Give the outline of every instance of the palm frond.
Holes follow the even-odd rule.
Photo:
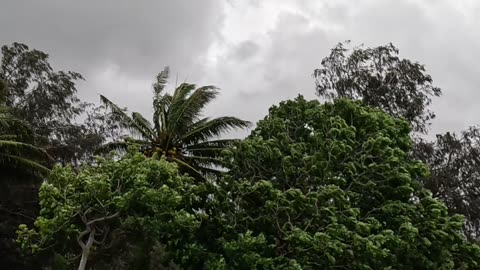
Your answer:
[[[52,159],[45,150],[41,149],[30,144],[25,143],[16,141],[6,140],[0,140],[0,149],[2,153],[3,154],[7,154],[17,156],[23,156],[36,157],[40,159],[51,160],[53,160]]]
[[[168,121],[167,123],[169,108],[172,102],[172,96],[168,94],[165,94],[158,99],[154,101],[154,112],[153,116],[155,131],[157,132],[157,136],[162,132],[166,131],[168,127]]]
[[[206,148],[187,148],[186,150],[193,155],[201,156],[214,157],[218,157],[225,148],[223,147],[212,147],[208,148],[204,147]]]
[[[173,158],[173,161],[178,164],[179,168],[187,172],[193,177],[200,180],[205,180],[205,178],[203,174],[193,166],[188,163],[176,158]]]
[[[32,130],[30,126],[27,122],[20,119],[14,116],[10,111],[10,109],[4,106],[0,106],[0,132],[5,133],[12,133],[18,135],[29,136],[33,136]]]
[[[0,135],[0,141],[3,140],[5,140],[14,141],[18,139],[18,135],[8,134],[2,134],[4,135]]]
[[[237,129],[249,127],[252,123],[240,119],[235,117],[225,116],[227,117],[220,117],[207,121],[185,134],[181,139],[187,145],[208,140],[210,138],[221,135],[223,133],[232,129]]]
[[[168,122],[173,123],[175,123],[174,120],[177,116],[179,110],[185,102],[188,96],[194,91],[196,87],[195,84],[182,83],[181,85],[176,88],[174,92],[172,97],[172,101],[168,109],[169,113],[168,114]]]
[[[96,149],[94,153],[97,154],[105,154],[109,153],[113,151],[124,152],[128,149],[129,145],[127,142],[112,142],[104,144]]]
[[[183,83],[175,89],[175,90],[172,97],[172,106],[175,107],[179,107],[184,100],[191,94],[191,92],[195,90],[196,86],[195,84]]]
[[[218,89],[214,86],[205,86],[197,89],[189,96],[184,100],[178,102],[178,107],[172,107],[170,120],[175,124],[174,129],[181,132],[185,130],[185,127],[187,127],[196,121],[204,107],[218,95]],[[183,126],[183,130],[179,129]]]
[[[214,157],[219,157],[222,151],[228,148],[233,146],[235,142],[240,141],[236,139],[222,139],[224,140],[219,140],[209,141],[201,143],[191,145],[186,147],[185,150],[195,156]]]
[[[25,158],[18,156],[4,153],[0,153],[0,164],[6,165],[9,167],[15,168],[23,170],[27,170],[35,172],[38,172],[42,174],[46,174],[51,171],[46,167],[39,163],[30,159]]]
[[[165,122],[164,118],[166,118],[161,115],[166,113],[166,109],[171,102],[171,96],[166,94],[162,94],[163,91],[167,83],[169,76],[170,71],[169,67],[165,67],[164,70],[159,73],[156,78],[156,81],[153,86],[154,93],[153,102],[153,107],[154,111],[153,120],[155,130],[158,132],[160,131],[162,125],[160,124]],[[161,117],[163,119],[161,122]]]
[[[124,110],[123,110],[114,103],[104,96],[100,94],[101,101],[106,107],[111,109],[112,113],[118,117],[117,121],[120,127],[124,128],[128,130],[136,135],[139,135],[144,138],[151,138],[150,134],[144,130],[129,116],[126,114]]]
[[[167,65],[156,77],[156,81],[153,85],[154,93],[154,100],[157,99],[159,99],[161,95],[161,93],[164,89],[167,83],[167,81],[169,77],[170,70],[168,66]]]
[[[187,149],[191,148],[214,147],[219,147],[226,148],[231,147],[237,142],[241,140],[239,139],[221,139],[217,140],[211,140],[199,143],[193,144],[187,147]]]
[[[152,129],[151,123],[146,119],[139,113],[137,112],[133,112],[132,115],[132,119],[138,126],[142,128],[142,129],[145,134],[149,134],[149,137],[147,138],[153,138],[155,135],[154,131]]]
[[[204,166],[212,166],[223,167],[224,164],[223,161],[217,158],[213,157],[198,156],[188,155],[190,156],[185,156],[184,158],[186,162],[193,163]]]
[[[125,153],[128,150],[129,146],[137,146],[139,147],[144,146],[149,144],[149,141],[145,140],[140,140],[128,137],[123,139],[125,140],[124,141],[120,141],[110,142],[103,145],[99,147],[95,150],[95,154],[104,154],[109,153],[112,151],[117,151],[121,153]]]
[[[221,175],[224,171],[208,167],[200,166],[198,166],[198,170],[204,175],[206,176],[209,175],[217,175],[217,176]]]

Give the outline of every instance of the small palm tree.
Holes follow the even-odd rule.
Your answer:
[[[222,165],[219,155],[221,151],[232,145],[235,140],[229,139],[212,139],[231,129],[243,128],[248,127],[250,123],[235,117],[228,116],[215,118],[201,118],[202,109],[218,95],[218,89],[214,86],[205,86],[197,88],[194,84],[183,83],[175,89],[173,95],[164,92],[169,74],[169,70],[167,66],[163,71],[159,73],[153,86],[153,125],[137,112],[133,112],[129,117],[124,110],[105,97],[101,95],[101,100],[117,117],[120,126],[128,130],[133,137],[120,142],[115,142],[104,145],[103,150],[121,149],[125,150],[129,144],[137,145],[139,150],[148,156],[164,156],[169,161],[176,162],[181,170],[189,172],[193,176],[202,178],[208,174],[218,174]]]
[[[11,113],[9,108],[4,105],[6,89],[6,85],[0,81],[0,168],[6,175],[6,171],[10,174],[25,174],[40,175],[48,173],[49,169],[44,164],[51,160],[49,156],[44,150],[32,145],[33,134],[27,123],[17,118]]]

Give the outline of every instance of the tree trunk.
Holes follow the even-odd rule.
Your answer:
[[[78,269],[79,270],[85,270],[90,250],[94,242],[95,230],[96,229],[92,229],[90,232],[87,242],[82,248],[82,255]]]

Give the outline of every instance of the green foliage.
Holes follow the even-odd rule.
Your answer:
[[[183,83],[170,94],[165,92],[169,72],[168,67],[159,73],[153,86],[153,122],[136,112],[131,115],[102,95],[103,106],[93,108],[76,97],[76,81],[82,79],[80,73],[53,71],[44,53],[16,43],[3,47],[0,68],[0,165],[2,179],[13,172],[36,179],[48,174],[47,153],[34,145],[45,146],[59,164],[41,186],[39,196],[41,211],[33,224],[19,225],[17,242],[27,256],[35,255],[49,259],[49,269],[296,269],[480,269],[480,246],[465,241],[462,216],[449,215],[449,211],[467,215],[467,236],[474,238],[478,233],[476,177],[478,173],[478,132],[473,128],[459,138],[450,134],[439,136],[436,144],[417,144],[414,156],[427,163],[433,171],[429,174],[426,165],[411,158],[410,123],[415,131],[424,132],[434,114],[427,109],[432,97],[441,95],[422,65],[398,57],[398,49],[391,44],[374,48],[354,48],[350,54],[340,43],[322,63],[322,68],[315,71],[318,95],[334,100],[325,104],[300,97],[270,108],[269,113],[244,141],[216,139],[230,128],[244,128],[250,123],[234,117],[202,118],[202,109],[218,95],[217,87]],[[87,165],[95,147],[120,136],[119,130],[127,132],[129,137],[104,145],[103,150],[124,150],[124,155],[99,159]],[[230,171],[219,181],[198,181],[182,173],[187,172],[199,180],[210,174],[218,175],[223,165]],[[1,196],[0,207],[3,212],[31,217],[4,209],[4,198],[23,195],[8,187],[9,197]],[[84,115],[86,119],[82,124],[75,122],[75,118]],[[359,99],[372,109],[357,102],[337,98]],[[434,198],[443,198],[446,206]]]
[[[232,212],[226,216],[223,225],[235,224],[224,238],[225,263],[232,269],[327,269],[331,268],[352,269],[478,269],[480,260],[480,247],[466,242],[462,235],[462,217],[449,215],[446,206],[432,198],[430,192],[420,187],[418,179],[428,174],[426,168],[422,163],[411,160],[407,154],[411,147],[408,124],[401,120],[393,119],[382,111],[365,107],[359,103],[346,100],[339,100],[322,105],[317,101],[307,101],[301,97],[273,107],[248,138],[227,154],[230,164],[229,194]]]
[[[176,261],[187,264],[196,260],[194,255],[201,251],[201,247],[196,245],[192,235],[199,227],[204,215],[198,211],[197,204],[203,201],[207,186],[195,184],[191,178],[178,175],[176,167],[164,159],[158,160],[145,157],[139,153],[127,155],[122,161],[98,160],[98,166],[93,167],[85,166],[77,173],[70,167],[55,167],[48,180],[41,186],[39,195],[41,211],[32,229],[22,224],[18,231],[18,242],[24,250],[34,253],[53,250],[67,258],[75,266],[78,262],[78,255],[82,254],[82,244],[86,245],[86,237],[92,230],[95,241],[91,248],[89,259],[92,265],[108,265],[119,261],[133,265],[140,263],[147,264],[139,256],[154,252],[156,247],[164,248],[160,263],[168,265]]]
[[[12,115],[10,111],[7,107],[0,104],[0,168],[4,177],[8,175],[22,174],[26,173],[37,177],[48,173],[49,169],[45,166],[51,159],[45,151],[31,144],[33,141],[33,135],[28,124]]]
[[[153,125],[137,112],[133,112],[130,116],[121,108],[105,97],[101,96],[102,103],[109,107],[117,118],[119,126],[129,131],[130,135],[134,137],[121,142],[115,142],[105,145],[102,150],[125,150],[129,145],[133,144],[147,156],[165,156],[168,161],[177,163],[182,171],[188,172],[195,177],[200,179],[209,174],[218,174],[222,163],[219,158],[221,151],[232,145],[236,140],[213,140],[230,129],[244,128],[249,126],[249,122],[230,116],[211,119],[207,117],[201,118],[202,109],[217,96],[218,92],[216,86],[205,86],[197,88],[194,84],[183,83],[175,89],[173,95],[164,92],[170,70],[166,68],[159,73],[153,86],[154,93],[153,102]]]
[[[327,269],[477,269],[480,261],[480,248],[462,238],[462,217],[449,215],[446,207],[420,186],[418,179],[428,173],[423,163],[411,160],[407,154],[411,147],[408,123],[395,119],[378,110],[366,107],[357,102],[342,100],[324,104],[299,98],[274,106],[249,137],[223,153],[230,170],[222,181],[212,183],[195,181],[190,177],[179,175],[176,166],[163,158],[149,158],[138,152],[129,152],[122,160],[100,159],[97,166],[85,166],[77,172],[68,167],[56,167],[40,190],[41,212],[33,228],[20,226],[18,242],[25,249],[38,253],[55,251],[65,259],[55,258],[56,263],[66,261],[74,268],[88,243],[88,236],[92,236],[87,268],[100,269]]]

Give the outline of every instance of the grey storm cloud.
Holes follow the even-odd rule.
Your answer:
[[[165,65],[172,64],[179,68],[184,68],[199,60],[196,57],[203,54],[217,34],[222,21],[222,4],[218,1],[209,0],[195,1],[183,0],[167,1],[149,0],[133,1],[123,0],[81,1],[59,0],[26,1],[7,0],[2,2],[0,13],[0,41],[7,44],[15,41],[24,42],[36,48],[49,52],[56,62],[63,67],[83,71],[87,71],[103,65],[110,64],[118,66],[122,72],[136,76],[153,76],[152,72],[157,72]]]
[[[96,100],[98,92],[105,93],[118,103],[143,113],[149,113],[151,84],[154,75],[166,65],[172,66],[172,82],[186,80],[199,84],[214,84],[222,89],[220,97],[205,112],[214,115],[235,115],[254,121],[263,118],[271,104],[302,94],[309,98],[316,98],[313,71],[336,43],[350,39],[354,45],[378,46],[391,42],[399,48],[401,56],[424,63],[436,85],[444,89],[444,96],[434,99],[433,108],[437,115],[431,133],[464,129],[469,125],[480,124],[477,102],[480,98],[480,75],[479,56],[480,34],[477,30],[480,23],[475,16],[480,10],[480,3],[470,0],[449,1],[445,0],[414,1],[410,0],[338,0],[334,1],[306,0],[251,0],[247,1],[233,0],[126,1],[4,0],[0,10],[0,43],[5,44],[18,41],[49,53],[56,68],[80,71],[88,80],[79,87],[79,96]],[[245,136],[249,131],[234,134]]]

